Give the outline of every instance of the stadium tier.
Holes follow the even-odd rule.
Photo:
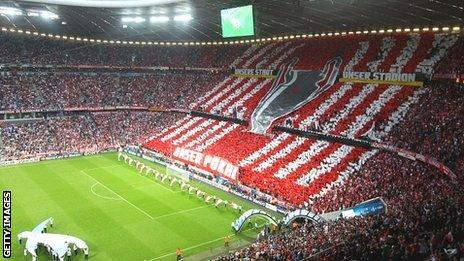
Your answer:
[[[228,27],[223,39],[218,39],[217,14],[210,11],[226,4],[205,0],[205,7],[192,4],[198,12],[209,13],[200,24],[191,16],[171,12],[179,3],[172,1],[165,16],[158,16],[157,9],[136,10],[140,15],[129,17],[122,8],[120,13],[107,13],[115,7],[96,7],[95,19],[65,4],[61,10],[80,23],[68,27],[94,36],[66,36],[33,20],[34,16],[59,22],[64,29],[68,22],[48,13],[41,13],[17,3],[17,7],[0,7],[0,24],[18,22],[27,16],[24,29],[0,27],[0,184],[4,191],[4,214],[9,213],[15,227],[5,227],[11,233],[9,250],[13,260],[71,259],[114,260],[211,260],[464,260],[464,85],[464,36],[460,27],[433,27],[427,15],[417,16],[419,28],[376,29],[303,34],[302,30],[279,31],[280,35],[272,36],[280,23],[286,30],[315,21],[298,16],[261,21],[268,10],[258,3],[259,16],[253,16],[254,6],[245,6],[247,21],[242,21],[233,5],[224,6],[222,21]],[[422,3],[402,5],[393,1],[372,1],[403,6],[409,14],[387,21],[388,28],[398,27],[397,20],[414,24],[410,14],[433,8]],[[302,1],[302,7],[325,5],[341,13],[363,1],[316,1]],[[436,24],[456,20],[464,6],[445,0],[446,10],[434,13],[448,16]],[[375,21],[389,18],[393,7],[383,6],[386,14],[358,9],[349,16],[354,19],[370,16]],[[121,25],[99,16],[99,12],[121,18]],[[285,7],[287,1],[268,0],[276,6]],[[301,7],[301,14],[311,9]],[[11,205],[5,204],[11,196]]]
[[[361,168],[363,163],[375,155],[375,151],[301,137],[284,133],[274,133],[270,136],[253,133],[247,130],[251,127],[234,123],[199,117],[187,116],[149,142],[144,146],[201,168],[205,166],[175,154],[177,149],[183,148],[204,154],[217,156],[241,168],[237,181],[272,194],[281,200],[286,200],[297,206],[322,196],[330,190],[344,182],[355,170]],[[298,61],[292,69],[301,71],[322,70],[325,63],[333,57],[341,57],[340,71],[371,71],[431,74],[435,65],[457,40],[457,35],[425,34],[406,34],[394,36],[356,36],[345,38],[322,39],[263,45],[258,48],[252,46],[245,52],[249,58],[245,61],[241,57],[232,62],[232,67],[284,68],[286,63],[292,60]],[[380,138],[387,137],[395,125],[401,121],[410,107],[417,103],[426,90],[418,87],[380,84],[365,84],[335,83],[332,87],[305,105],[276,120],[275,125],[281,125],[291,121],[290,127],[303,130],[312,129],[317,125],[323,133],[359,138],[375,124]],[[249,119],[260,101],[276,83],[269,79],[241,78],[231,76],[216,85],[193,105],[192,109],[217,114],[233,116],[233,111],[238,111],[243,119]],[[302,81],[300,86],[295,86],[292,95],[297,96],[303,88],[311,84],[310,80]]]

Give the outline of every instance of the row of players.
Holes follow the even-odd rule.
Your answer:
[[[171,188],[177,184],[181,192],[188,192],[189,195],[193,195],[195,194],[198,199],[202,199],[207,204],[212,203],[215,208],[222,207],[226,208],[229,207],[232,209],[236,210],[240,213],[243,207],[233,202],[229,202],[225,200],[219,198],[215,195],[211,195],[189,184],[182,179],[171,175],[161,173],[139,161],[134,159],[127,155],[119,151],[118,156],[118,161],[122,161],[130,166],[134,166],[140,174],[148,175],[152,175],[155,179],[163,183],[167,182]]]

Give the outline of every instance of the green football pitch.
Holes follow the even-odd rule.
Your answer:
[[[12,190],[12,219],[13,245],[12,260],[25,260],[23,253],[24,242],[21,246],[15,237],[19,232],[31,230],[42,221],[50,217],[55,219],[53,228],[49,228],[48,232],[72,235],[82,239],[87,242],[90,251],[89,260],[175,260],[175,248],[182,248],[186,260],[201,260],[228,250],[223,245],[224,235],[231,235],[231,247],[239,247],[250,243],[255,239],[259,229],[250,228],[235,236],[231,229],[231,223],[241,215],[237,211],[229,208],[216,208],[185,192],[181,192],[178,186],[171,187],[156,180],[152,177],[139,174],[134,167],[118,161],[115,153],[108,154],[47,161],[36,163],[0,167],[0,185],[4,190]],[[206,192],[227,200],[236,202],[244,207],[244,211],[251,208],[260,208],[249,202],[209,186],[190,181],[191,184]],[[50,260],[43,250],[38,249],[38,260]],[[163,166],[143,161],[153,168],[163,171]],[[85,260],[81,252],[72,260]],[[26,260],[32,260],[30,254]]]

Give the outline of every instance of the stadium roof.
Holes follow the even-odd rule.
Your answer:
[[[460,0],[293,0],[284,1],[280,0],[143,0],[107,1],[85,0],[81,1],[71,0],[24,0],[22,1],[1,1],[0,6],[0,26],[56,34],[109,39],[149,41],[153,40],[172,41],[214,41],[222,39],[221,33],[220,10],[250,4],[254,5],[256,37],[269,37],[296,34],[362,30],[408,28],[431,26],[462,26],[464,22],[464,1]],[[89,7],[49,4],[53,2],[68,1],[67,3],[92,5],[97,2],[103,5],[113,2],[113,8],[104,7]],[[181,15],[188,20],[191,14],[191,21],[173,21],[175,15]],[[158,17],[157,22],[149,22],[152,16]],[[114,8],[118,4],[125,4],[125,8]]]

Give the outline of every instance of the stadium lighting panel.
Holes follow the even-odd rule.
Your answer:
[[[150,18],[150,22],[155,23],[160,23],[167,22],[171,19],[169,17],[165,16],[153,16]]]
[[[193,19],[193,17],[189,14],[183,14],[181,15],[175,15],[174,17],[174,21],[183,22],[187,22]]]
[[[37,12],[33,11],[29,11],[28,13],[27,11],[27,16],[33,17],[37,17],[41,15]]]
[[[13,16],[22,15],[22,11],[21,10],[17,8],[7,7],[0,7],[0,15],[1,15]]]
[[[183,0],[22,0],[28,2],[33,2],[40,3],[61,5],[74,6],[88,7],[109,8],[127,8],[144,7],[148,7],[157,5],[177,3]]]
[[[58,19],[59,17],[58,15],[52,12],[48,11],[41,11],[40,14],[41,17],[46,19],[53,20]]]
[[[138,23],[145,22],[146,20],[145,18],[137,16],[138,17],[125,17],[121,18],[121,21],[124,23]]]

